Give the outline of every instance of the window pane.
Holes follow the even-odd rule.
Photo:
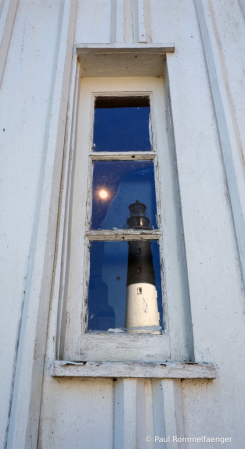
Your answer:
[[[114,331],[159,333],[163,325],[163,316],[161,284],[159,246],[157,241],[107,242],[97,241],[90,244],[90,275],[88,295],[88,331]]]
[[[91,229],[121,229],[129,227],[127,223],[129,212],[129,206],[137,200],[146,206],[145,214],[149,220],[148,228],[153,229],[157,229],[156,214],[156,202],[154,172],[154,165],[152,161],[95,161],[93,164],[93,181],[92,204],[92,212]]]
[[[136,152],[139,151],[152,151],[151,136],[150,107],[149,97],[97,97],[95,101],[94,123],[93,150],[98,152],[105,151],[113,152],[130,151]]]

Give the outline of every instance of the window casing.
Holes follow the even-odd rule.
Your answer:
[[[60,357],[66,360],[72,360],[145,361],[186,360],[186,317],[184,307],[186,291],[184,286],[185,271],[180,253],[182,249],[181,224],[178,217],[179,211],[178,185],[176,178],[176,170],[171,137],[168,130],[168,104],[166,82],[165,78],[145,77],[147,78],[89,78],[81,79],[77,128],[77,142],[73,189],[73,193],[70,198],[71,206],[71,222],[69,232],[70,236],[67,284],[66,313],[66,324],[61,336],[63,349]],[[128,241],[141,240],[159,240],[160,244],[161,271],[164,314],[164,332],[160,335],[151,334],[109,333],[88,333],[86,328],[87,324],[87,303],[89,272],[89,245],[91,241]],[[133,160],[150,160],[154,161],[157,207],[157,215],[158,229],[144,231],[126,230],[90,230],[92,187],[92,161]],[[151,117],[153,129],[153,150],[149,152],[96,153],[92,149],[94,101],[96,97],[103,96],[133,96],[149,96],[151,107]]]

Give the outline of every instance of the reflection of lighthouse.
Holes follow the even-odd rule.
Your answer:
[[[140,241],[134,241],[128,242],[129,248],[127,282],[127,294],[126,317],[125,327],[131,332],[148,332],[159,333],[158,329],[154,331],[153,326],[159,326],[159,316],[157,302],[157,292],[155,286],[155,275],[153,267],[153,258],[151,248],[151,241],[144,240]],[[146,206],[137,200],[129,206],[130,216],[127,221],[129,229],[145,230],[149,229],[149,219],[145,216]],[[140,328],[138,330],[134,328]]]

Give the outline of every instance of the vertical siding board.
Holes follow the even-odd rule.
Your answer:
[[[153,402],[154,420],[154,437],[164,438],[165,439],[167,438],[165,426],[164,403],[164,396],[163,387],[162,385],[163,381],[159,380],[152,379]],[[166,442],[164,442],[160,444],[163,449],[167,449]],[[156,441],[155,443],[155,447],[158,448],[160,443]]]
[[[124,19],[125,21],[124,12],[124,0],[111,0],[111,43],[123,43],[124,41]]]
[[[51,304],[53,309],[57,312],[50,317],[49,330],[52,334],[53,338],[47,338],[47,344],[46,357],[51,362],[56,358],[61,359],[64,352],[65,325],[66,315],[66,305],[69,263],[70,249],[71,213],[71,204],[73,176],[74,174],[76,139],[78,101],[79,95],[80,67],[78,63],[76,53],[73,56],[69,104],[66,127],[66,137],[64,149],[63,171],[62,175],[59,218],[59,224],[60,228],[57,234],[55,269],[55,276],[53,280],[54,289],[51,298]]]
[[[148,449],[154,449],[155,448],[154,437],[155,433],[154,432],[154,423],[155,425],[154,418],[155,418],[154,413],[154,406],[155,406],[153,393],[152,388],[152,380],[150,379],[146,379],[144,380],[145,392],[145,409],[139,410],[139,418],[143,421],[145,421],[145,434],[143,435],[144,439],[144,443],[143,448]],[[146,438],[150,436],[151,437],[151,441],[146,440]]]
[[[9,47],[13,29],[19,0],[3,0],[2,8],[0,4],[0,89],[1,85],[5,67]]]
[[[245,205],[244,201],[245,193],[245,184],[243,172],[243,162],[238,155],[239,153],[239,146],[235,133],[229,101],[226,90],[226,82],[223,75],[222,67],[215,37],[214,30],[209,22],[208,17],[210,17],[210,11],[206,2],[204,7],[203,1],[196,1],[196,5],[198,14],[203,45],[210,82],[219,133],[220,140],[227,182],[230,198],[238,251],[243,281],[243,286],[245,283]]]
[[[167,449],[175,449],[177,445],[178,449],[185,449],[186,447],[185,442],[180,442],[176,443],[173,439],[174,436],[180,438],[185,437],[184,432],[183,414],[182,405],[182,396],[181,381],[163,380],[162,383],[162,387],[164,399],[164,411],[165,423],[166,435],[170,436],[170,440],[167,444]]]
[[[147,403],[146,405],[145,384],[145,380],[143,379],[137,379],[137,407],[136,420],[137,442],[137,448],[145,449],[146,443],[145,437],[147,434],[147,425],[148,425],[146,417],[146,411]],[[151,449],[151,447],[148,447],[148,449]]]
[[[122,42],[131,43],[146,43],[152,41],[151,28],[150,0],[111,0],[111,43],[124,43]]]
[[[77,21],[76,31],[75,36],[75,43],[110,43],[112,35],[111,25],[112,17],[116,12],[115,7],[114,9],[115,4],[111,4],[111,0],[78,0]],[[114,27],[113,35],[117,31]],[[114,1],[119,1],[121,0],[112,0]],[[119,12],[117,9],[117,14]],[[117,16],[118,20],[120,18]]]
[[[137,379],[127,379],[123,379],[117,380],[115,387],[115,395],[114,438],[114,449],[135,449],[137,444],[136,429],[136,422],[137,400]]]
[[[239,0],[240,5],[243,12],[243,13],[245,19],[245,1],[243,0]]]
[[[1,233],[0,237],[1,255],[1,273],[0,296],[2,300],[0,319],[0,356],[1,372],[0,395],[2,403],[0,414],[0,448],[5,447],[4,439],[8,430],[8,421],[10,411],[16,360],[16,353],[18,349],[20,328],[24,299],[27,292],[27,270],[29,259],[32,255],[30,248],[34,219],[45,129],[49,108],[51,79],[58,25],[60,1],[54,2],[50,0],[46,2],[32,3],[20,0],[17,9],[6,61],[0,93],[0,120],[1,124],[0,153],[0,168],[1,190],[0,202],[1,216]],[[5,0],[3,7],[9,3]]]
[[[53,99],[47,123],[47,145],[43,160],[43,170],[40,178],[39,191],[40,195],[36,210],[36,227],[34,231],[32,244],[34,257],[29,266],[29,284],[25,300],[22,321],[13,396],[7,447],[8,449],[17,447],[34,448],[36,444],[40,407],[43,366],[50,292],[57,217],[57,203],[59,192],[67,105],[70,77],[73,35],[75,27],[76,1],[65,0],[63,4],[63,12],[60,20],[60,34],[58,34],[57,63],[57,69],[54,65],[53,80]]]
[[[138,5],[138,28],[138,35],[136,38],[135,42],[145,43],[147,42],[146,33],[145,21],[146,19],[144,8],[144,0],[139,0],[137,1]]]
[[[114,445],[113,449],[124,449],[124,406],[125,408],[124,399],[124,383],[123,379],[121,379],[116,381],[115,387],[114,400]]]

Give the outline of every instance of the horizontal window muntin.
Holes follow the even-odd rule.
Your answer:
[[[85,235],[89,241],[104,240],[126,240],[124,241],[133,240],[141,239],[144,240],[159,240],[162,235],[162,231],[158,230],[133,230],[105,230],[87,231]]]
[[[156,153],[150,152],[137,152],[139,153],[131,152],[117,152],[111,153],[113,152],[108,152],[100,153],[94,152],[88,155],[91,160],[109,160],[107,161],[114,160],[154,160],[156,157]]]

